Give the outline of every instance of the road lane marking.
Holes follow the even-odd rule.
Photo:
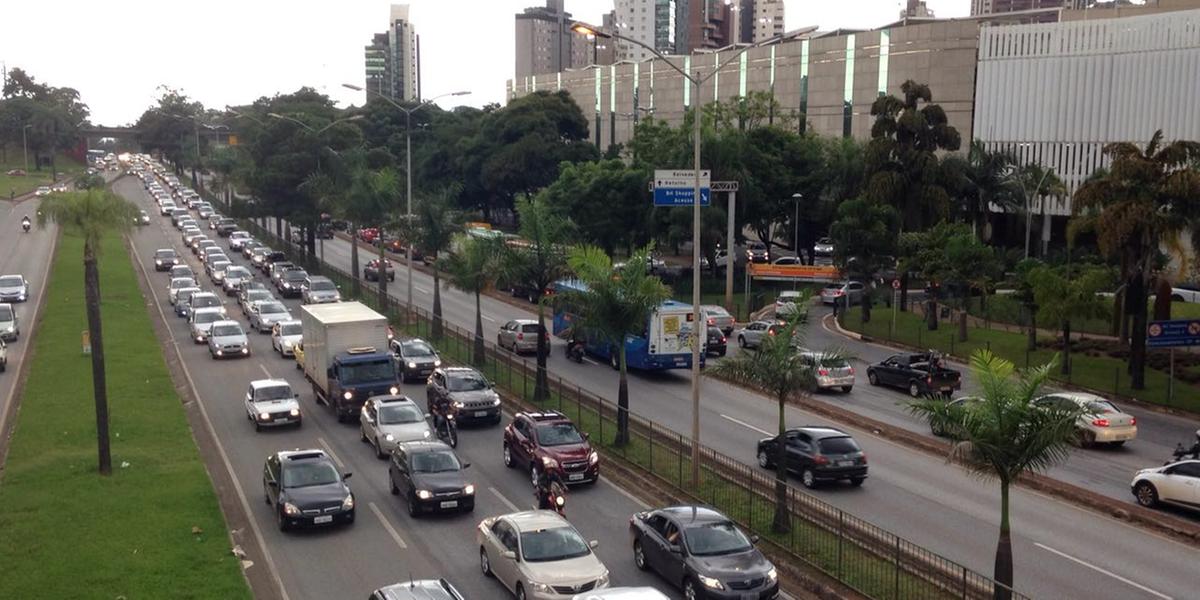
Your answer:
[[[633,502],[642,509],[647,511],[651,506],[644,502],[627,491],[620,486],[614,483],[605,477],[601,477],[600,480]]]
[[[1115,579],[1140,590],[1164,600],[1174,600],[1171,596],[1166,595],[1126,578],[1111,572],[1070,555],[1040,543],[1035,542],[1034,545],[1042,549],[1072,561],[1083,566]]]
[[[431,291],[420,286],[414,285],[414,289],[415,289],[421,293],[426,294],[432,293],[431,292]]]
[[[721,417],[734,423],[762,434],[769,436],[773,436],[777,434],[765,430],[755,426],[733,417],[724,414],[720,414]]]
[[[48,253],[49,259],[42,274],[40,288],[38,294],[38,301],[33,305],[32,316],[26,321],[32,326],[36,326],[38,314],[42,305],[45,301],[45,294],[58,240],[58,232],[56,228],[51,237],[50,253]],[[7,396],[8,400],[6,405],[0,408],[0,435],[4,435],[7,416],[16,400],[15,393],[20,377],[14,376]],[[31,326],[30,333],[25,337],[24,347],[20,357],[20,363],[13,371],[19,373],[31,356],[31,341],[35,335]]]
[[[261,369],[267,377],[268,378],[273,378],[271,374],[267,369],[264,364],[260,363],[259,365]]]
[[[494,487],[488,487],[489,491],[493,493],[498,499],[508,507],[511,511],[518,512],[521,510],[519,507],[508,499],[500,492]]]
[[[492,317],[485,313],[481,313],[482,319],[485,320],[492,322],[496,322],[496,320]]]
[[[332,451],[331,447],[323,437],[317,437],[318,444],[326,451],[342,471],[345,469],[345,465],[336,454]]]
[[[408,549],[407,545],[386,517],[377,506],[374,502],[369,502],[368,506],[380,521],[385,529],[401,549]]]

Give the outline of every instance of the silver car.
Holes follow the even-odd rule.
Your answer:
[[[400,365],[402,378],[406,380],[413,378],[423,379],[428,377],[436,368],[441,366],[442,362],[436,350],[428,343],[421,339],[411,339],[407,340],[391,339],[391,350],[396,356]]]
[[[213,282],[218,286],[222,286],[224,279],[226,269],[232,267],[233,263],[223,256],[220,258],[214,258],[208,263],[206,268]]]
[[[28,282],[19,274],[0,276],[0,302],[25,302],[28,298]]]
[[[298,400],[299,395],[293,391],[287,381],[279,379],[252,380],[244,399],[247,418],[254,423],[256,432],[264,427],[293,424],[300,428],[302,424],[302,417]]]
[[[178,277],[176,278],[172,278],[168,286],[168,295],[170,304],[174,305],[177,300],[177,294],[180,289],[191,287],[197,287],[196,281],[190,277]]]
[[[244,244],[251,239],[249,232],[239,230],[232,232],[229,237],[229,247],[233,250],[241,250]]]
[[[855,372],[853,366],[843,357],[825,353],[803,350],[799,354],[799,359],[803,365],[813,372],[813,380],[818,390],[827,390],[839,388],[846,393],[850,393],[855,382]]]
[[[553,511],[538,510],[513,513],[484,519],[476,529],[477,543],[480,549],[480,566],[485,575],[493,576],[503,585],[519,597],[532,600],[563,600],[583,589],[603,589],[609,586],[609,571],[592,551],[599,544],[595,541],[586,541],[565,518]]]
[[[764,337],[771,334],[773,322],[760,320],[749,323],[737,334],[737,343],[742,348],[758,348],[761,344]]]
[[[1086,447],[1098,444],[1121,445],[1136,438],[1137,434],[1136,418],[1120,409],[1103,397],[1089,393],[1067,392],[1058,392],[1034,399],[1034,405],[1049,409],[1061,409],[1065,411],[1084,411],[1075,421],[1079,444]]]
[[[815,256],[829,257],[833,256],[834,250],[833,240],[828,237],[824,237],[817,240],[813,247],[813,252]]]
[[[515,319],[504,324],[499,330],[497,342],[500,347],[511,349],[514,353],[531,352],[536,352],[538,347],[538,336],[539,326],[537,320],[525,319]]]
[[[713,305],[700,305],[707,321],[707,325],[718,327],[725,335],[729,335],[733,330],[735,323],[735,318],[721,306]]]
[[[7,342],[16,341],[19,337],[20,333],[19,322],[15,308],[12,304],[2,303],[0,306],[0,339]]]
[[[302,329],[301,322],[296,320],[276,322],[272,329],[272,348],[280,353],[281,357],[291,357],[295,355],[295,349],[302,341]]]
[[[251,328],[261,333],[268,333],[276,322],[294,320],[284,304],[277,301],[257,301],[250,305],[249,322]]]
[[[341,297],[338,288],[330,279],[322,276],[310,276],[304,282],[301,295],[303,304],[317,304],[341,302]]]
[[[226,294],[233,297],[237,292],[242,282],[252,279],[253,275],[248,268],[238,265],[228,267],[225,271],[224,276],[223,288]]]
[[[194,292],[189,299],[189,311],[192,312],[206,308],[211,308],[218,309],[222,315],[226,315],[226,310],[220,297],[212,292]]]
[[[191,287],[181,289],[176,293],[175,314],[180,317],[187,317],[190,311],[190,300],[192,295],[201,291],[200,287]]]
[[[245,357],[250,355],[250,348],[248,339],[245,332],[237,321],[227,320],[213,322],[210,328],[208,343],[210,354],[213,359],[239,357]]]
[[[363,441],[372,445],[378,458],[385,458],[398,443],[427,440],[433,435],[423,412],[408,396],[388,395],[373,397],[364,404],[360,416],[360,436]]]
[[[824,286],[820,293],[820,297],[823,304],[833,305],[836,302],[847,303],[850,305],[858,304],[861,300],[866,286],[862,282],[854,281],[848,282],[843,282],[831,283]]]
[[[173,279],[176,278],[181,278],[185,277],[195,279],[195,273],[190,266],[184,265],[175,265],[170,268],[169,273],[169,278]]]
[[[254,302],[261,301],[278,301],[270,290],[263,288],[257,288],[253,289],[248,289],[241,293],[239,297],[239,303],[244,314],[248,317],[250,313],[250,309]]]
[[[213,308],[194,309],[189,319],[190,335],[196,344],[206,343],[213,324],[226,319],[223,309]]]

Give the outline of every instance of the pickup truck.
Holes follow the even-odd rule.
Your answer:
[[[340,422],[356,418],[366,400],[373,396],[399,394],[401,384],[396,362],[388,347],[386,318],[359,302],[341,303],[306,305],[301,306],[301,325],[303,344],[303,368],[305,377],[311,384],[317,400],[331,407]]]
[[[953,391],[961,389],[961,373],[945,367],[941,355],[935,352],[922,353],[898,354],[889,357],[883,361],[868,367],[867,376],[870,384],[894,387],[907,390],[910,396],[916,398],[929,395],[949,396]]]

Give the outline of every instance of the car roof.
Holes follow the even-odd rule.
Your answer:
[[[571,527],[570,523],[556,512],[548,510],[531,510],[507,514],[500,517],[508,521],[520,532],[564,527]]]
[[[194,294],[193,293],[193,297],[198,296],[209,296],[218,297],[216,293],[215,292],[207,291],[201,291],[201,292]]]
[[[386,395],[382,395],[374,396],[370,399],[373,403],[382,405],[383,404],[416,404],[410,397],[403,395],[394,395],[388,394]]]
[[[212,324],[215,326],[222,325],[236,325],[240,327],[240,323],[238,321],[231,319],[224,320],[216,321]]]
[[[1082,403],[1096,401],[1103,401],[1108,402],[1108,399],[1095,394],[1082,392],[1056,392],[1048,395],[1066,398],[1078,403]]]
[[[203,307],[205,308],[196,309],[193,313],[194,316],[205,314],[222,314],[223,309],[219,307]]]
[[[815,439],[822,439],[840,437],[852,437],[847,433],[834,427],[822,426],[800,426],[789,428],[789,431],[800,431],[808,434]]]
[[[289,382],[283,379],[274,378],[270,379],[260,379],[251,381],[250,386],[255,389],[267,387],[286,386],[290,387]]]
[[[439,440],[417,440],[415,441],[402,442],[398,444],[406,453],[419,453],[439,451],[446,451],[453,452],[453,449],[447,444]]]
[[[279,321],[275,324],[280,325],[300,325],[301,321],[297,319],[291,319],[287,320]]]
[[[561,412],[555,411],[543,411],[539,412],[531,411],[521,411],[515,416],[523,416],[537,423],[562,422],[571,422],[569,418]]]
[[[309,460],[313,460],[330,461],[329,456],[323,450],[317,449],[297,449],[290,451],[280,451],[276,453],[282,462],[295,462]]]
[[[703,505],[675,505],[658,509],[657,512],[665,514],[682,523],[705,523],[729,521],[728,517],[710,507]]]
[[[385,600],[460,600],[461,596],[450,584],[443,579],[436,580],[415,580],[393,584],[377,589],[376,593]]]
[[[175,250],[172,248],[160,248],[155,250],[155,253],[164,253],[166,252],[175,253]]]
[[[460,375],[469,373],[483,375],[478,370],[470,367],[445,367],[441,369],[444,373],[449,374],[456,374]]]

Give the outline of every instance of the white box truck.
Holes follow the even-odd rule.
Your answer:
[[[303,305],[301,311],[305,376],[312,384],[317,400],[331,406],[340,421],[355,418],[365,401],[372,396],[400,393],[400,380],[395,360],[388,348],[387,329],[387,318],[358,302],[344,302],[335,304]]]

